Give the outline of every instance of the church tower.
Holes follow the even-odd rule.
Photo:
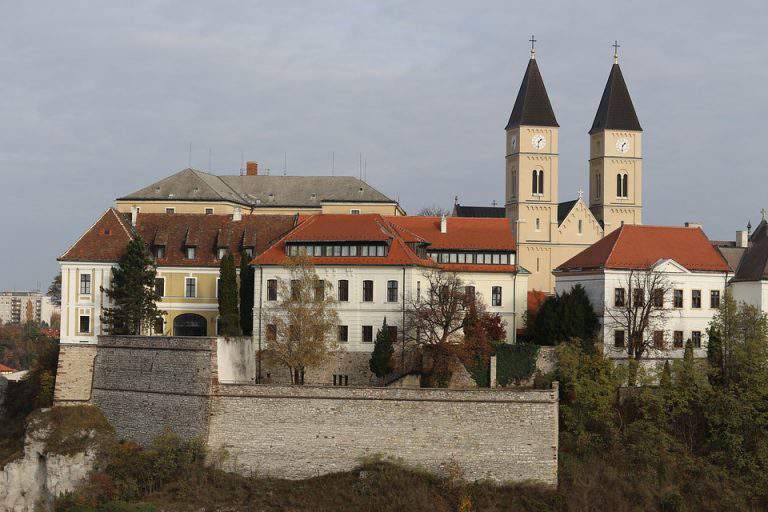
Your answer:
[[[590,165],[589,198],[590,208],[595,216],[603,225],[605,235],[624,224],[642,224],[642,130],[618,62],[618,44],[614,44],[614,61],[590,132]]]
[[[551,277],[552,259],[551,246],[556,236],[558,225],[558,126],[535,56],[535,51],[532,46],[531,56],[506,128],[506,216],[513,221],[518,245],[518,263],[531,272],[529,282],[531,289],[548,290],[552,288]]]

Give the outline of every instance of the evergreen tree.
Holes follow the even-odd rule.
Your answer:
[[[377,377],[382,378],[391,373],[393,369],[392,364],[392,357],[394,350],[393,340],[391,335],[385,317],[382,327],[378,332],[376,338],[373,352],[372,352],[369,364],[370,369]]]
[[[528,327],[528,335],[533,342],[540,345],[555,345],[573,339],[580,339],[585,350],[590,351],[594,350],[594,341],[599,325],[599,321],[585,290],[581,285],[577,285],[569,291],[550,297],[543,303]]]
[[[105,308],[102,317],[102,321],[108,333],[114,335],[139,335],[151,328],[156,321],[162,320],[163,312],[158,310],[156,304],[160,297],[155,290],[156,267],[141,237],[137,235],[128,245],[126,251],[113,271],[110,289],[102,289],[107,295],[111,302],[111,307]]]
[[[248,336],[252,336],[253,326],[254,288],[254,268],[250,265],[250,261],[247,254],[241,252],[240,273],[240,323],[243,335]]]
[[[221,326],[219,334],[223,336],[237,336],[241,335],[240,317],[238,305],[238,296],[237,279],[234,258],[230,252],[228,252],[221,260],[220,265],[218,302],[219,304],[219,314],[221,321]]]

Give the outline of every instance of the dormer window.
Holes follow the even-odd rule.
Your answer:
[[[168,207],[170,208],[166,208],[165,211],[167,214],[171,214],[175,213],[175,208],[174,208]]]
[[[192,246],[189,246],[185,248],[185,253],[186,259],[193,260],[196,258],[196,247]]]
[[[220,260],[224,258],[227,252],[227,248],[218,248],[217,251],[217,258]]]
[[[158,245],[154,246],[154,257],[157,259],[161,259],[165,257],[165,246],[161,245]]]
[[[253,249],[254,248],[248,247],[244,249],[244,252],[248,258],[253,258]]]

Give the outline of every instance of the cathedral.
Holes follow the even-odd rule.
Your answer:
[[[532,48],[530,58],[506,128],[505,208],[481,208],[456,205],[455,216],[505,216],[511,219],[517,242],[519,264],[530,272],[529,289],[550,293],[555,289],[554,269],[623,224],[642,224],[642,130],[618,62],[618,54],[614,50],[614,61],[590,130],[589,187],[587,198],[580,192],[576,199],[561,202],[558,193],[558,124]]]

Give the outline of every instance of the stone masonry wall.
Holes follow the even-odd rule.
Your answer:
[[[57,405],[90,401],[94,361],[97,351],[97,347],[93,345],[80,345],[62,344],[60,348],[57,373],[54,392],[54,400]]]
[[[214,450],[224,447],[230,455],[228,469],[287,478],[302,478],[353,468],[365,456],[379,455],[396,457],[408,464],[434,471],[453,460],[460,465],[466,478],[505,481],[532,480],[552,485],[557,484],[558,416],[557,389],[520,391],[483,389],[463,390],[285,386],[271,385],[255,386],[221,385],[214,389],[208,445]]]
[[[216,338],[152,337],[130,336],[101,336],[99,340],[97,357],[94,364],[92,402],[100,408],[120,436],[145,444],[168,428],[185,437],[206,437],[208,429],[209,399],[212,379],[216,377],[215,351]]]

